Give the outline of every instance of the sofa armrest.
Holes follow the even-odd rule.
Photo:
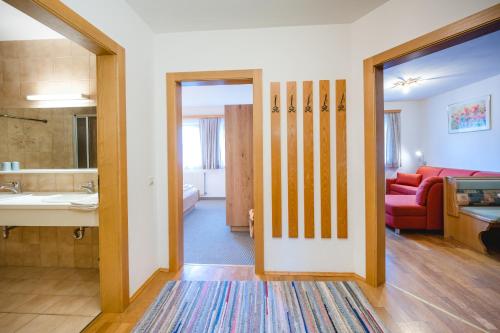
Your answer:
[[[390,193],[390,186],[391,184],[395,184],[397,179],[395,178],[387,178],[386,181],[385,193],[388,194]]]

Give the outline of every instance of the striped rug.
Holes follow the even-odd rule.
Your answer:
[[[303,281],[299,282],[233,281],[213,282],[195,281],[173,281],[168,283],[137,325],[134,332],[273,332],[386,332],[384,326],[358,287],[355,282],[321,282]]]

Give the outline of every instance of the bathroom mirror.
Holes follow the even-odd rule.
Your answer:
[[[44,108],[14,109],[4,108],[0,113],[0,132],[2,136],[0,140],[0,162],[13,161],[20,162],[20,169],[78,169],[97,168],[97,123],[95,107],[69,107],[65,108]]]
[[[17,171],[18,163],[21,170],[27,172],[31,169],[80,169],[97,168],[96,149],[97,130],[96,123],[96,56],[81,46],[59,35],[59,38],[49,39],[0,40],[0,74],[0,83],[4,85],[0,92],[0,171]]]

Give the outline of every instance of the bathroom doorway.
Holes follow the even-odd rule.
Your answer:
[[[99,292],[98,303],[102,312],[109,313],[121,312],[128,306],[129,296],[127,217],[127,173],[125,117],[125,50],[118,44],[62,3],[33,0],[10,1],[12,0],[0,1],[8,4],[61,35],[67,36],[71,42],[95,57],[95,104],[97,124],[97,161],[98,169],[94,185],[99,194],[98,218],[99,224],[95,246],[97,250],[106,249],[106,251],[99,251],[98,260],[99,272],[98,276]],[[77,96],[65,94],[68,99],[81,100],[87,94],[83,93]],[[87,229],[82,240],[87,241],[91,238]],[[75,181],[76,175],[71,186],[80,185],[81,178]],[[69,184],[62,181],[63,175],[57,183],[69,187]],[[54,92],[43,92],[36,95],[50,95]],[[79,238],[81,233],[77,230],[74,237]],[[45,178],[37,184],[46,185]],[[89,181],[84,186],[91,189]],[[72,134],[69,126],[65,131]],[[57,52],[53,47],[49,52]],[[74,156],[72,153],[69,159],[73,160]],[[75,248],[74,253],[82,250]],[[38,64],[33,65],[38,68]]]

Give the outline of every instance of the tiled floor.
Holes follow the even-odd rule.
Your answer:
[[[13,332],[62,332],[66,333],[79,332],[96,316],[100,313],[99,294],[99,274],[97,269],[62,268],[22,267],[0,267],[0,332],[4,333]]]

